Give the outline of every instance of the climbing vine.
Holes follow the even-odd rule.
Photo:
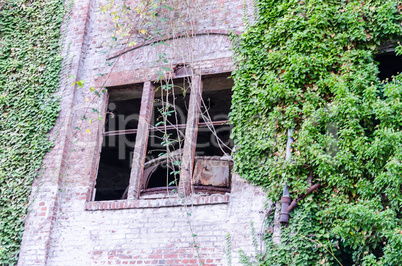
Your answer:
[[[0,2],[0,207],[0,265],[16,265],[23,231],[32,181],[37,177],[44,155],[53,146],[47,134],[54,125],[60,109],[58,101],[53,94],[59,88],[59,73],[61,65],[61,60],[59,42],[60,28],[63,17],[63,0],[42,0],[36,1],[9,0]]]
[[[235,170],[243,177],[266,188],[271,201],[279,201],[285,184],[289,185],[290,196],[297,200],[313,183],[322,185],[318,190],[303,199],[292,213],[288,227],[282,225],[282,244],[273,245],[271,232],[266,233],[267,247],[264,254],[258,255],[260,263],[266,265],[400,265],[402,261],[402,226],[401,222],[402,192],[402,75],[397,75],[381,81],[379,77],[379,66],[375,59],[384,43],[393,43],[397,53],[401,51],[398,41],[402,33],[401,1],[394,0],[384,1],[375,0],[367,1],[347,0],[333,1],[311,0],[258,0],[258,20],[238,39],[234,39],[235,58],[237,68],[233,75],[235,83],[231,119],[235,127],[232,133],[236,145]],[[291,157],[286,156],[286,147],[289,142],[288,134],[292,138]]]

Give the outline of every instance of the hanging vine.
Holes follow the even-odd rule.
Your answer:
[[[138,45],[149,44],[167,48],[154,50],[160,50],[157,61],[151,63],[159,69],[157,79],[153,82],[161,98],[153,101],[159,106],[156,110],[157,120],[154,126],[156,132],[163,133],[162,137],[155,136],[163,147],[158,152],[158,157],[145,163],[151,164],[161,160],[166,160],[166,180],[168,184],[169,174],[174,176],[174,180],[170,184],[178,187],[181,168],[181,163],[178,155],[182,155],[182,150],[184,142],[184,134],[179,121],[183,117],[177,117],[180,112],[176,108],[175,102],[180,93],[185,97],[192,85],[192,77],[198,69],[189,67],[189,72],[183,80],[183,84],[174,83],[172,76],[175,67],[172,58],[180,62],[181,67],[194,66],[194,53],[193,49],[197,20],[207,16],[201,10],[199,1],[165,0],[143,0],[138,2],[128,3],[121,1],[110,1],[99,7],[104,15],[104,19],[113,21],[113,27],[110,29],[111,33],[105,53],[120,50],[126,50]],[[184,213],[193,242],[189,243],[193,249],[199,265],[204,265],[200,252],[200,246],[192,224],[192,209],[186,196],[175,194],[180,197],[184,207]],[[203,117],[209,129],[213,131],[216,138],[218,137],[215,131],[205,103],[201,103],[204,108]],[[109,73],[101,74],[106,77],[102,87],[105,85],[121,55],[121,53],[113,63],[109,63],[111,67]],[[89,121],[86,116],[87,112],[83,115],[82,124],[76,128],[78,132],[85,128],[85,124]],[[89,91],[95,93],[92,100],[87,100],[90,104],[100,96],[92,86]],[[77,81],[78,86],[82,88],[84,81]],[[217,143],[221,146],[225,144],[218,139]],[[172,192],[166,186],[166,191],[168,195]],[[172,130],[176,131],[173,135]],[[189,110],[180,110],[185,112]]]
[[[234,42],[236,69],[233,75],[235,83],[231,119],[234,125],[233,136],[237,150],[235,157],[235,169],[242,177],[266,188],[271,201],[280,201],[283,187],[288,184],[291,198],[298,199],[309,187],[309,176],[312,172],[312,182],[322,184],[317,192],[305,197],[291,214],[289,226],[282,226],[282,245],[273,245],[271,232],[266,233],[267,246],[264,254],[257,256],[262,265],[400,265],[402,261],[402,226],[401,222],[402,192],[402,75],[397,75],[380,81],[378,64],[375,60],[381,45],[391,39],[397,53],[402,49],[397,43],[402,33],[401,1],[370,1],[344,0],[338,1],[300,0],[260,0],[256,2],[259,14],[258,21]],[[290,160],[286,160],[286,149],[290,129],[294,142],[290,150],[292,155]]]

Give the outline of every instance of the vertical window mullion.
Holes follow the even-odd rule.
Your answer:
[[[200,107],[202,94],[202,85],[201,76],[193,76],[191,81],[190,102],[189,100],[188,116],[186,126],[185,140],[183,150],[183,154],[181,164],[181,168],[179,190],[181,194],[189,195],[191,188],[192,173],[194,164],[194,160],[197,138],[198,127]]]
[[[134,199],[139,198],[142,179],[143,171],[143,167],[145,162],[147,145],[148,139],[150,122],[152,113],[153,103],[155,88],[151,82],[145,82],[143,88],[141,103],[140,115],[138,124],[138,128],[134,150],[132,164],[129,187],[128,192],[128,199]]]

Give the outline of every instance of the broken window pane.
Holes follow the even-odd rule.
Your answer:
[[[133,151],[134,149],[140,109],[142,88],[131,88],[123,90],[111,90],[109,94],[109,100],[105,123],[105,133],[104,133],[97,178],[95,188],[95,201],[123,199],[123,195],[129,184]]]
[[[205,79],[203,89],[199,123],[196,151],[196,156],[223,156],[230,155],[233,146],[233,142],[230,138],[231,125],[227,123],[231,105],[231,99],[232,93],[231,89],[233,84],[232,80],[228,79],[227,76]]]
[[[161,191],[169,186],[172,187],[178,186],[180,169],[180,163],[184,141],[188,107],[189,102],[188,83],[181,79],[173,83],[160,85],[155,94],[154,102],[152,111],[149,136],[148,140],[146,160],[144,167],[142,187],[142,192],[149,192],[156,191],[159,187]]]
[[[108,136],[104,136],[103,141],[100,163],[99,162],[98,174],[95,187],[96,191],[95,196],[95,201],[121,199],[125,190],[129,184],[129,181],[131,169],[131,164],[132,152],[133,152],[136,134],[131,134],[126,140],[126,135]]]
[[[177,186],[179,178],[179,169],[184,138],[184,131],[173,129],[171,130],[161,130],[151,131],[149,136],[147,153],[143,176],[144,184],[144,188],[150,188],[172,186]]]
[[[219,76],[204,79],[204,83],[202,97],[196,147],[196,155],[194,163],[193,184],[196,191],[200,191],[229,192],[232,165],[230,155],[233,147],[233,142],[230,138],[231,125],[228,124],[229,115],[231,104],[231,99],[233,82],[225,76]]]

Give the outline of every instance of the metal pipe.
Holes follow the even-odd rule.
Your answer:
[[[286,184],[283,190],[283,195],[281,198],[281,205],[280,222],[283,223],[288,223],[289,221],[289,212],[287,211],[289,204],[291,201],[287,184]]]
[[[297,206],[299,201],[303,199],[321,186],[321,185],[322,184],[318,183],[313,185],[307,190],[306,194],[304,194],[296,200],[294,200],[290,203],[291,200],[288,189],[288,187],[286,184],[283,190],[283,195],[281,198],[281,204],[282,202],[281,211],[280,222],[286,224],[289,222],[289,215],[292,210]]]
[[[288,207],[286,211],[289,213],[298,205],[298,200],[293,200],[292,202]]]
[[[283,195],[281,198],[281,205],[280,222],[283,223],[288,223],[289,221],[289,212],[287,211],[289,204],[291,201],[287,184],[285,184],[285,186],[283,190]],[[286,161],[290,161],[291,159],[291,150],[294,140],[292,136],[294,129],[289,128],[287,134],[288,135],[286,149]]]

